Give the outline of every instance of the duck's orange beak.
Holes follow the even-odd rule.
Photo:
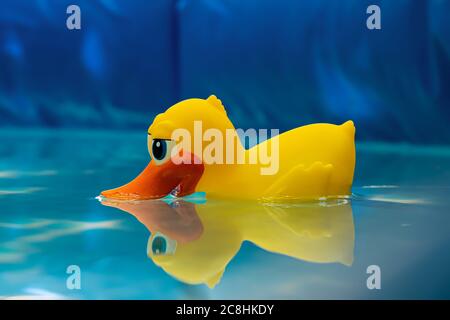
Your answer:
[[[171,193],[177,196],[184,196],[195,192],[195,188],[203,173],[204,169],[204,165],[195,163],[193,154],[185,154],[184,157],[190,157],[190,161],[175,162],[170,160],[163,164],[157,166],[152,160],[147,166],[136,178],[127,184],[117,188],[104,191],[100,194],[106,198],[122,200],[144,200],[161,198]]]

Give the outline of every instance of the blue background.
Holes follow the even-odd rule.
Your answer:
[[[305,124],[319,122],[340,123],[352,118],[357,125],[357,140],[397,141],[425,144],[450,144],[449,120],[450,84],[450,1],[432,0],[367,1],[361,0],[270,1],[266,0],[135,0],[131,1],[95,0],[0,0],[0,127],[59,127],[106,128],[145,131],[155,115],[181,99],[207,96],[213,93],[220,97],[236,127],[275,128],[285,130]],[[366,25],[366,7],[371,4],[380,5],[382,12],[382,30],[367,30]],[[82,30],[66,29],[66,7],[74,3],[81,7]]]

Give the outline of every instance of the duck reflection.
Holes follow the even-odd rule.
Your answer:
[[[323,204],[305,204],[293,205],[246,203],[210,202],[203,204],[197,204],[178,199],[154,200],[135,202],[126,202],[103,199],[102,204],[120,209],[133,215],[150,231],[151,235],[148,241],[147,254],[155,263],[172,276],[188,284],[205,284],[212,288],[219,283],[227,265],[238,252],[243,242],[248,241],[268,251],[307,261],[319,263],[340,263],[351,266],[353,259],[354,229],[351,205],[346,201]]]

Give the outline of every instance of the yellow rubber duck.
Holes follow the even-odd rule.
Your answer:
[[[205,204],[195,204],[181,200],[168,202],[160,200],[150,201],[119,201],[111,199],[103,199],[102,204],[118,208],[135,216],[151,233],[148,240],[147,253],[153,262],[174,278],[189,284],[205,284],[212,289],[219,283],[228,264],[239,251],[243,242],[248,241],[267,251],[315,263],[339,263],[349,266],[353,263],[354,238],[354,229],[351,205],[347,202],[321,205],[307,203],[293,206],[279,205],[265,205],[249,201],[235,202],[209,201]]]
[[[270,138],[248,149],[244,147],[220,100],[213,95],[206,99],[190,99],[179,102],[155,118],[148,130],[148,147],[151,159],[147,167],[131,182],[121,187],[101,192],[102,196],[114,199],[136,200],[162,198],[171,193],[181,197],[197,191],[206,192],[207,198],[220,198],[253,199],[265,201],[317,199],[325,197],[329,198],[350,195],[355,165],[355,146],[354,142],[355,128],[352,121],[348,121],[341,125],[325,124],[315,124],[299,127]],[[232,155],[228,143],[230,141],[237,141],[232,147]],[[257,157],[267,150],[267,157]],[[205,154],[213,158],[208,163]],[[180,132],[190,134],[180,136]],[[198,134],[198,126],[202,130]]]

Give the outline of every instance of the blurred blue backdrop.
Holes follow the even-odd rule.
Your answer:
[[[316,122],[339,123],[352,118],[356,123],[358,140],[402,141],[423,144],[450,144],[450,22],[448,18],[450,0],[399,0],[395,1],[331,0],[300,1],[288,0],[121,0],[0,0],[0,126],[109,128],[145,131],[155,115],[180,100],[191,97],[205,97],[213,93],[221,98],[236,126],[289,129],[301,125]],[[382,30],[369,31],[366,27],[366,8],[371,4],[378,4],[382,11]],[[66,25],[66,9],[72,3],[81,7],[82,30],[67,30]]]

